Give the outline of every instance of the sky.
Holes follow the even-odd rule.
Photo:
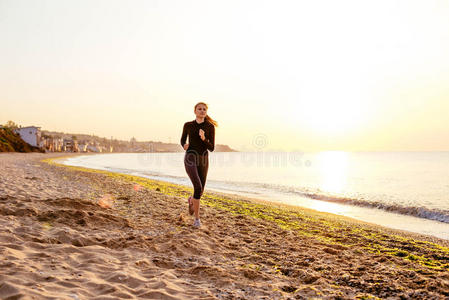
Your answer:
[[[209,105],[208,114],[218,122],[215,142],[242,151],[449,151],[449,1],[393,1],[282,1],[245,0],[165,1],[74,1],[62,0],[46,1],[0,0],[0,125],[11,120],[23,126],[40,126],[44,130],[89,134],[126,140],[134,137],[139,141],[179,142],[184,122],[196,119],[192,107],[201,100]]]

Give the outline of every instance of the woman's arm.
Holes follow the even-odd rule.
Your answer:
[[[215,126],[212,125],[210,131],[208,135],[210,135],[203,140],[203,141],[206,145],[207,149],[211,151],[211,152],[214,151],[215,141]]]
[[[182,147],[184,148],[184,144],[185,145],[188,133],[188,122],[186,122],[183,127],[183,130],[182,135],[180,141]]]

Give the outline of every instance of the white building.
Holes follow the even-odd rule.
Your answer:
[[[42,127],[31,126],[27,126],[29,127],[21,127],[14,130],[14,132],[18,133],[25,142],[33,146],[38,147],[40,146],[41,138],[41,133],[40,128]]]

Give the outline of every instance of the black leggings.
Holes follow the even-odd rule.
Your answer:
[[[185,169],[193,185],[194,189],[194,193],[193,197],[199,200],[203,193],[206,181],[207,174],[208,170],[208,155],[206,151],[204,155],[192,152],[186,152],[185,154],[184,161]]]

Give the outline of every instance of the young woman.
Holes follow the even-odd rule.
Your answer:
[[[195,214],[195,220],[192,226],[199,227],[201,226],[199,214],[200,199],[204,190],[208,169],[208,151],[213,151],[215,146],[215,127],[218,123],[207,115],[208,104],[199,101],[194,108],[194,112],[196,116],[195,120],[184,123],[181,139],[181,145],[186,151],[184,158],[185,169],[194,187],[194,194],[188,199],[190,215]],[[187,135],[189,138],[189,143],[186,142]]]

